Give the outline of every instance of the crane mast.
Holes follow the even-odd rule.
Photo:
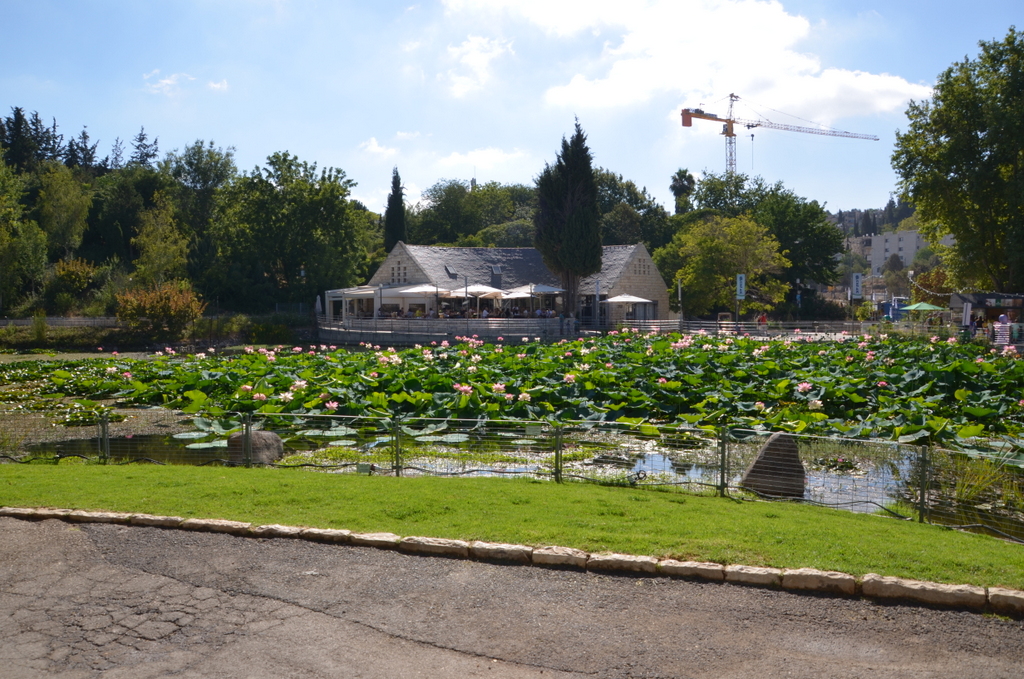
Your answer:
[[[723,123],[722,132],[726,139],[726,172],[731,173],[736,173],[736,142],[735,125],[741,125],[749,129],[759,127],[804,133],[878,141],[878,136],[829,129],[808,127],[776,123],[765,120],[751,120],[733,117],[734,102],[740,99],[736,94],[730,94],[727,114],[724,118],[712,113],[707,113],[701,109],[693,108],[683,109],[681,113],[683,127],[691,127],[693,118],[719,122]]]

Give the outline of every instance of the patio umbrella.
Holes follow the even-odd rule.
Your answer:
[[[924,302],[920,302],[900,308],[903,311],[940,311],[945,310],[944,308]]]
[[[604,300],[600,303],[650,303],[653,301],[627,294],[623,294]]]
[[[315,314],[318,316],[322,315],[322,307],[321,300],[319,295],[317,295],[315,301]]]

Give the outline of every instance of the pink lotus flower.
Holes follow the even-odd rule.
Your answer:
[[[126,379],[131,379],[132,377],[132,373],[126,371],[122,373],[122,377]]]
[[[493,391],[496,393],[504,393],[506,389],[506,385],[502,383],[494,383],[492,386]]]
[[[267,399],[267,395],[260,393],[255,393],[257,394],[253,394],[253,400],[258,401],[266,401]]]
[[[505,393],[503,396],[506,401],[509,402],[513,401],[515,397],[515,395],[510,393]]]
[[[518,395],[518,401],[528,402],[532,400],[530,394],[523,392]]]
[[[324,404],[327,409],[332,411],[337,409],[339,405],[339,403],[335,401],[329,401]]]
[[[657,381],[659,384],[663,384],[667,383],[667,379],[663,377],[659,377]]]
[[[302,348],[297,346],[292,348],[292,352],[294,353],[298,353],[302,352]]]
[[[245,384],[240,387],[240,391],[245,392],[250,392],[254,389],[251,385]]]
[[[813,386],[810,382],[802,382],[797,385],[797,391],[801,393],[805,393],[811,390]]]
[[[567,374],[563,376],[563,381],[567,383],[574,383],[576,379],[576,375],[572,374]]]
[[[877,382],[877,384],[878,387],[883,388],[888,386],[888,383],[885,381],[881,381]]]

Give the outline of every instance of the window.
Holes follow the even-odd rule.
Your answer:
[[[457,271],[453,266],[449,265],[445,265],[445,270],[449,277],[455,278],[459,275]]]
[[[493,275],[500,275],[502,274],[501,265],[491,265],[490,267]]]

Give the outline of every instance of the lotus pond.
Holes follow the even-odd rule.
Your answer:
[[[519,337],[488,344],[471,337],[403,350],[369,345],[353,352],[325,346],[260,348],[223,356],[211,352],[183,355],[167,350],[145,360],[106,354],[78,361],[35,361],[0,365],[0,407],[60,412],[85,424],[95,421],[94,413],[108,404],[162,406],[190,413],[333,414],[358,416],[643,422],[705,428],[738,427],[759,430],[950,445],[1021,461],[1024,448],[1024,363],[1012,349],[997,351],[981,344],[875,335],[824,340],[798,339],[767,341],[757,338],[643,334],[626,330],[600,337],[546,344]]]

